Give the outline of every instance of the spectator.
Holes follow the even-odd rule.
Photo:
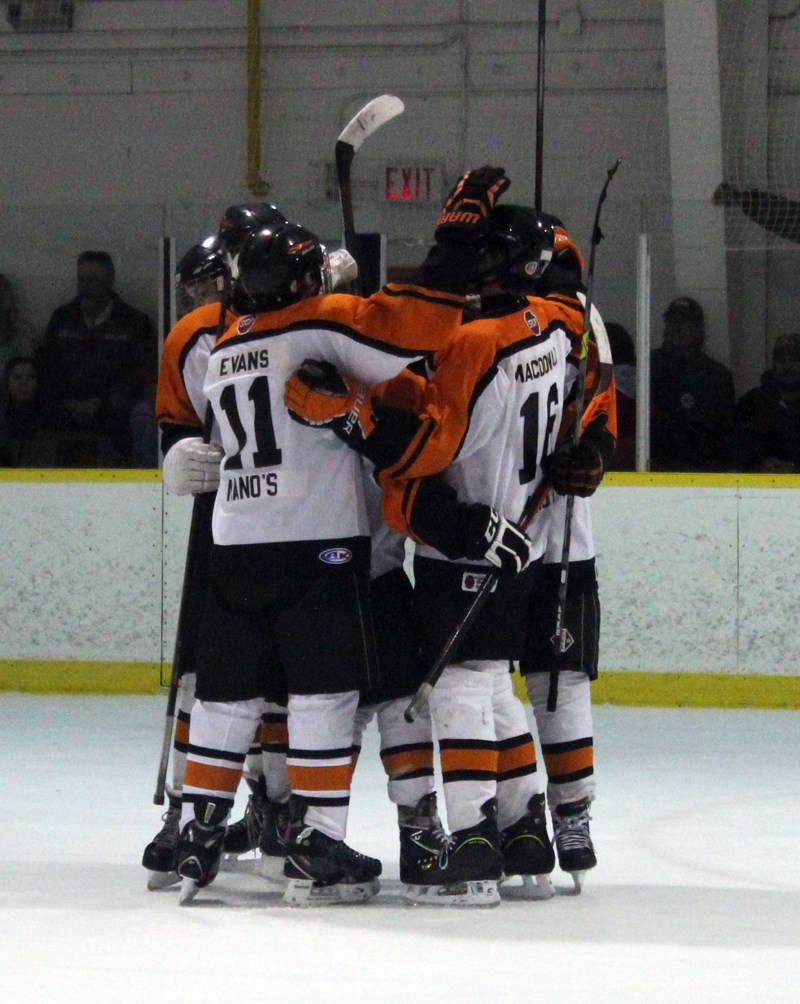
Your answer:
[[[797,473],[800,469],[800,333],[782,334],[777,340],[773,349],[771,368],[762,375],[759,386],[748,391],[741,397],[736,406],[737,441],[740,468],[744,471],[772,473]]]
[[[623,325],[613,322],[607,322],[605,326],[611,350],[616,388],[617,418],[618,431],[615,451],[608,470],[636,471],[636,361],[635,346],[631,335]]]
[[[35,362],[32,357],[19,355],[11,358],[4,367],[0,389],[0,467],[43,467],[54,466],[54,444],[44,418]]]
[[[55,309],[48,323],[40,353],[43,392],[55,426],[75,448],[73,455],[64,457],[64,466],[84,463],[90,466],[129,466],[133,460],[133,444],[131,432],[131,412],[135,403],[146,399],[157,378],[157,346],[153,325],[146,315],[123,301],[114,291],[115,268],[111,257],[106,251],[84,251],[78,256],[77,271],[78,294],[73,300]]]
[[[664,314],[663,344],[651,355],[651,469],[655,471],[724,471],[733,469],[734,455],[733,426],[735,399],[734,385],[730,371],[703,351],[705,333],[703,309],[693,298],[682,296],[672,300]]]
[[[13,357],[33,354],[37,340],[33,328],[21,318],[18,294],[13,284],[4,274],[0,273],[0,373],[4,371],[5,367]]]

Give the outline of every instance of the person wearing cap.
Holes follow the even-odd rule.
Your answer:
[[[672,300],[664,313],[663,343],[651,355],[651,469],[657,471],[723,471],[733,469],[735,458],[733,429],[735,394],[732,376],[728,368],[704,353],[705,326],[703,309],[697,301],[687,296],[679,296]]]
[[[740,469],[744,471],[771,473],[797,473],[800,469],[800,332],[780,335],[773,348],[771,368],[762,375],[759,386],[748,391],[738,400],[736,408],[737,445]]]

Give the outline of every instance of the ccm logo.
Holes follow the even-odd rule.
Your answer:
[[[352,558],[352,554],[350,550],[346,548],[330,548],[320,553],[319,558],[322,562],[335,565],[348,563]]]

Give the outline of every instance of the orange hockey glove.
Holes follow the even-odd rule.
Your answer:
[[[328,428],[349,445],[356,447],[367,438],[374,429],[371,392],[367,386],[343,374],[330,362],[306,359],[298,370],[290,376],[285,385],[284,401],[293,419],[304,425]]]

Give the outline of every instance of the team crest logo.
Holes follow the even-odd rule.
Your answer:
[[[533,311],[529,308],[524,311],[523,316],[525,322],[531,331],[533,335],[541,335],[541,330],[538,319]]]
[[[319,554],[319,560],[326,564],[335,565],[345,564],[351,561],[352,557],[352,553],[349,549],[342,547],[333,547],[325,550]]]
[[[255,319],[255,315],[246,315],[239,319],[237,326],[237,334],[246,334],[253,326]]]

